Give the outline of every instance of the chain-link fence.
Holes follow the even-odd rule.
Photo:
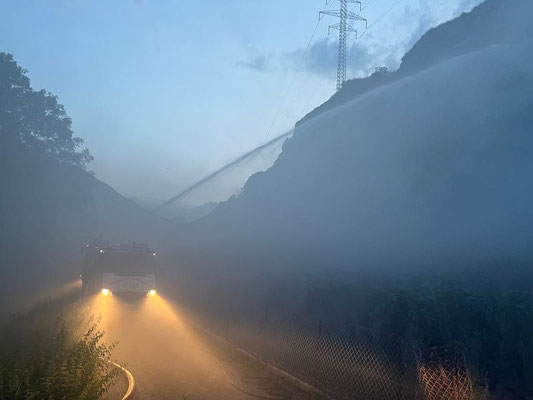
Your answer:
[[[471,379],[463,356],[459,353],[433,350],[424,352],[422,346],[401,338],[361,328],[335,328],[320,320],[296,321],[263,320],[253,322],[249,320],[241,321],[224,318],[214,319],[197,320],[203,327],[270,364],[289,373],[334,399],[367,400],[407,399],[428,400],[476,400]]]
[[[422,391],[426,400],[476,400],[479,398],[474,391],[473,379],[465,361],[464,353],[459,349],[452,346],[426,349],[419,347],[416,350],[417,367],[420,385]]]

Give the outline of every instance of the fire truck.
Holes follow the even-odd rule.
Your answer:
[[[106,245],[101,243],[93,242],[84,246],[84,260],[81,277],[82,281],[82,289],[85,294],[100,293],[104,296],[124,293],[141,294],[152,296],[156,296],[156,253],[146,244],[141,244],[134,242],[113,246]]]

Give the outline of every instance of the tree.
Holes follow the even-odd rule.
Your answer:
[[[72,122],[66,113],[63,105],[58,102],[58,97],[44,90],[36,91],[32,89],[26,70],[19,66],[11,54],[0,52],[0,148],[8,151],[21,146],[27,149],[53,157],[61,162],[66,163],[84,168],[93,158],[87,148],[82,148],[84,140],[75,136],[71,126]]]

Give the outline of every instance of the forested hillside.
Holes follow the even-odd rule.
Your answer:
[[[344,89],[296,126],[295,136],[285,143],[282,154],[271,169],[250,178],[241,195],[223,204],[193,226],[189,242],[180,243],[178,275],[189,279],[182,289],[185,294],[190,280],[205,286],[204,294],[194,300],[209,310],[219,307],[219,314],[266,315],[297,320],[313,315],[348,329],[354,324],[423,341],[428,346],[466,345],[474,371],[487,380],[491,392],[499,398],[525,398],[533,393],[531,382],[533,316],[531,312],[533,213],[531,206],[533,159],[533,29],[529,19],[533,5],[525,1],[500,2],[489,0],[469,13],[430,31],[407,53],[398,72],[381,71],[366,80],[347,82]]]

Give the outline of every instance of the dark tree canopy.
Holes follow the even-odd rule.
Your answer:
[[[0,147],[8,150],[21,145],[33,151],[48,155],[64,163],[84,167],[93,159],[87,148],[82,148],[84,140],[74,135],[71,125],[72,121],[66,113],[63,105],[59,103],[56,96],[44,90],[34,91],[30,85],[30,80],[26,74],[28,72],[19,66],[11,54],[0,52]]]

